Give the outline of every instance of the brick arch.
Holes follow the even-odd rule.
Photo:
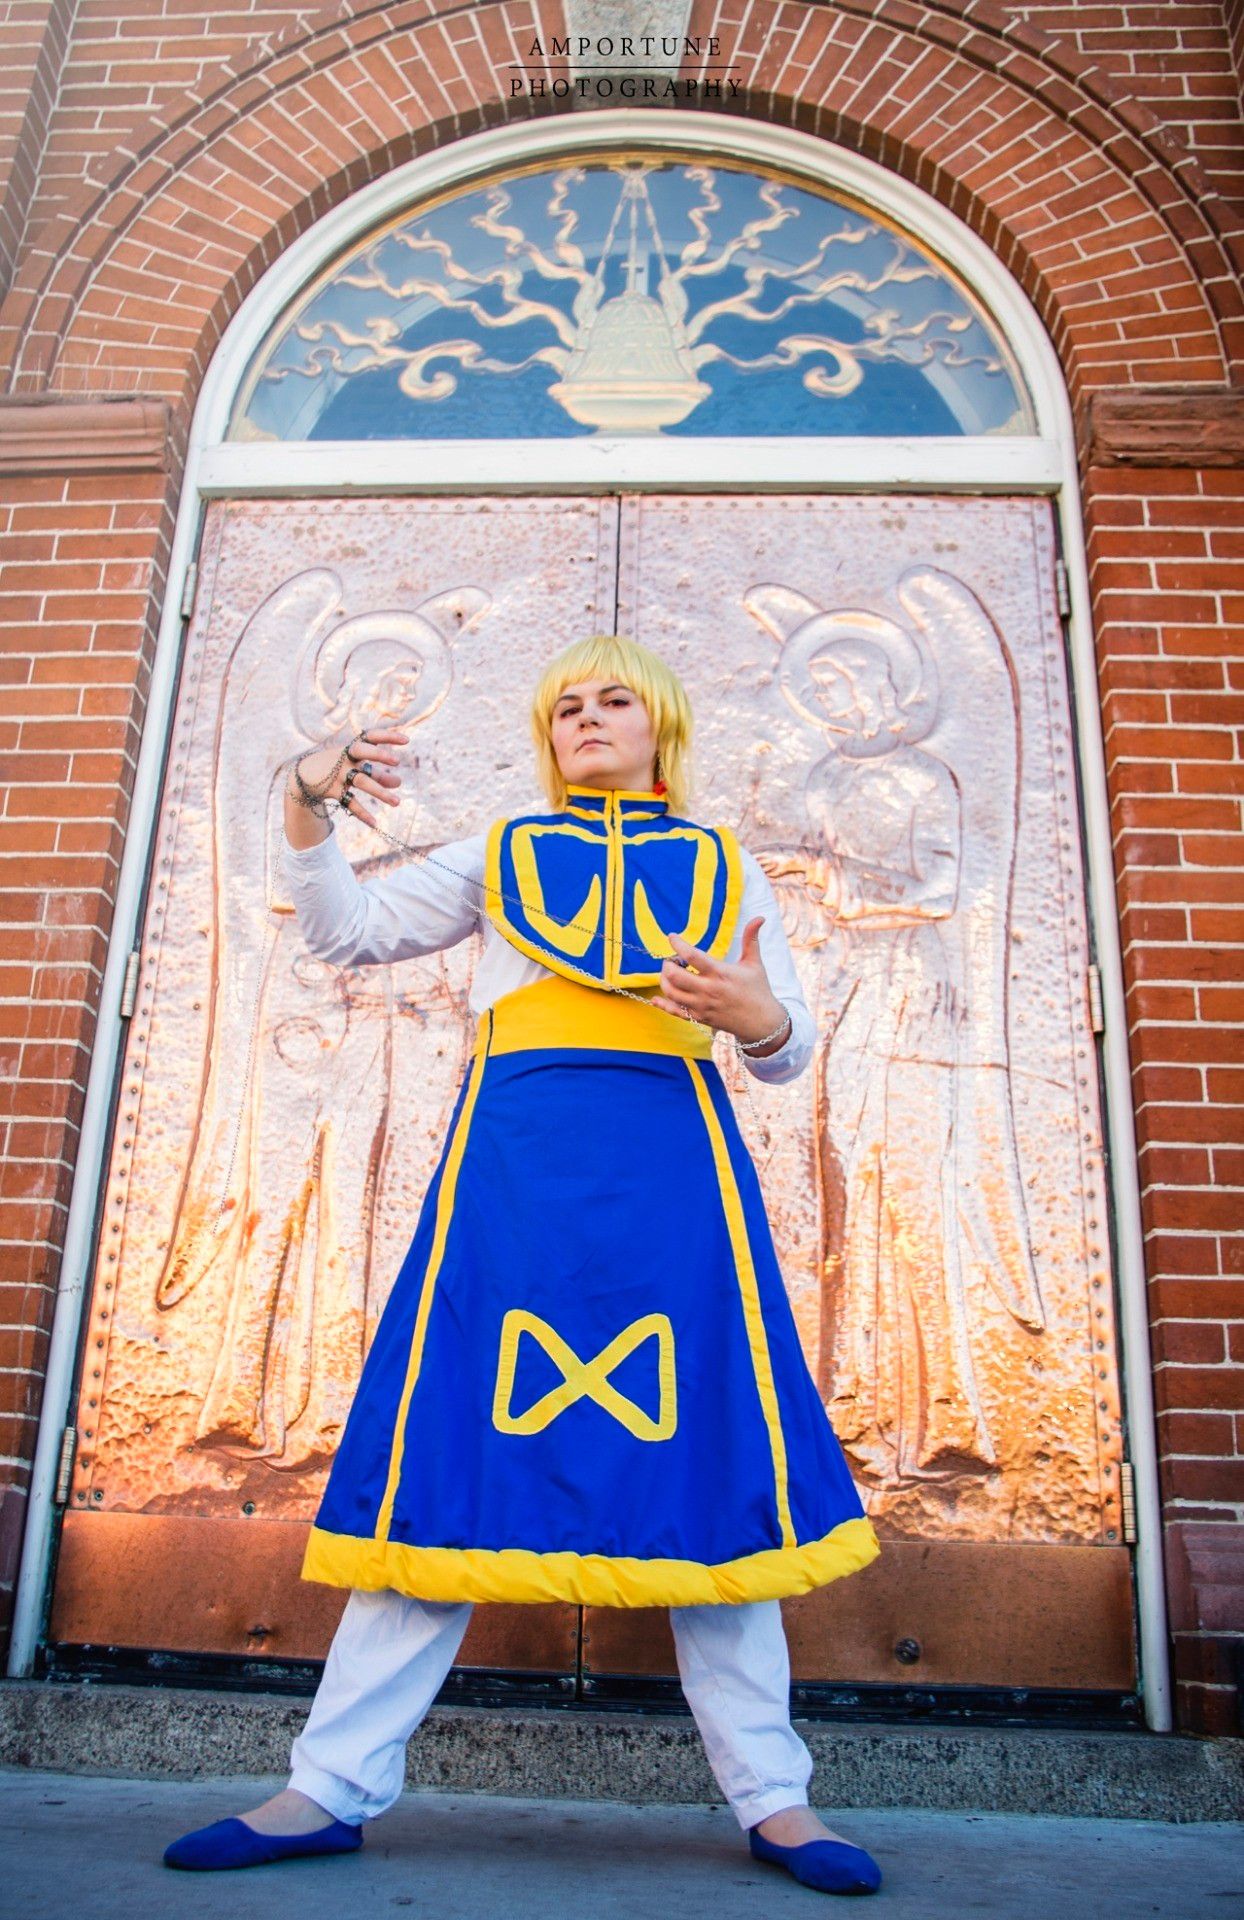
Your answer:
[[[80,187],[63,211],[34,237],[0,311],[0,352],[14,393],[140,390],[183,402],[193,394],[222,327],[260,274],[309,225],[349,194],[418,154],[481,129],[543,111],[538,105],[504,100],[494,82],[505,61],[515,58],[513,0],[398,0],[361,0],[344,20],[340,5],[322,10],[274,41],[264,55],[220,68],[217,86],[173,121],[157,116],[138,117],[103,177]],[[521,7],[523,33],[565,34],[560,0],[527,0]],[[180,304],[198,323],[195,349],[186,350],[186,329],[160,327]]]
[[[1115,384],[1220,383],[1244,357],[1244,323],[1232,256],[1232,209],[1201,194],[1196,166],[1135,101],[1110,98],[1110,85],[1048,35],[1010,23],[984,0],[836,0],[833,6],[754,0],[743,37],[729,41],[746,86],[737,106],[749,116],[791,123],[875,158],[936,196],[975,228],[1022,283],[1045,318],[1075,392]],[[189,109],[173,127],[137,126],[129,156],[37,241],[0,317],[0,344],[16,390],[162,392],[185,410],[225,322],[263,269],[311,222],[354,190],[422,150],[552,104],[505,100],[499,73],[516,46],[512,5],[412,0],[395,8],[361,5],[348,18],[321,16]],[[697,0],[690,31],[712,32],[719,0]],[[566,31],[555,0],[537,15],[542,37]]]

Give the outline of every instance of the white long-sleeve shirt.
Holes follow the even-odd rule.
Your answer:
[[[483,954],[473,978],[469,1004],[478,1017],[505,994],[550,976],[551,970],[519,952],[493,926],[484,909],[485,835],[452,843],[391,873],[360,882],[332,836],[310,849],[283,848],[284,864],[300,928],[310,950],[334,966],[388,964],[452,947],[473,934],[483,934]],[[772,888],[755,858],[742,849],[743,894],[735,934],[725,958],[738,959],[742,930],[753,918],[764,917],[759,950],[773,992],[791,1018],[791,1034],[781,1049],[759,1060],[744,1055],[749,1072],[760,1081],[777,1084],[802,1074],[812,1056],[816,1031],[800,986]]]

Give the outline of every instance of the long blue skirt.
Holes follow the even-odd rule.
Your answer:
[[[390,1588],[431,1600],[559,1601],[620,1606],[738,1603],[804,1592],[867,1564],[878,1548],[801,1352],[753,1169],[719,1075],[689,1027],[655,1010],[558,979],[505,996],[482,1022],[477,1050],[410,1248],[378,1329],[306,1553],[304,1578],[364,1589]]]

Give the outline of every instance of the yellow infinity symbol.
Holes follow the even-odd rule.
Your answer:
[[[639,1440],[654,1441],[669,1439],[676,1429],[677,1417],[673,1329],[668,1316],[654,1312],[632,1322],[591,1361],[582,1361],[548,1323],[526,1310],[512,1309],[506,1313],[502,1326],[493,1412],[493,1425],[504,1434],[530,1435],[543,1431],[567,1408],[586,1396],[608,1412]],[[658,1341],[659,1418],[654,1422],[646,1412],[612,1386],[608,1375],[646,1340],[655,1335]],[[563,1375],[562,1383],[544,1395],[522,1415],[514,1416],[510,1411],[520,1340],[524,1331],[532,1336]]]

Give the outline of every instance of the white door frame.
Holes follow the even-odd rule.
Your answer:
[[[921,190],[859,155],[792,129],[692,111],[624,109],[525,122],[467,137],[416,159],[357,192],[310,227],[261,278],[230,323],[208,368],[193,421],[132,800],[76,1161],[28,1510],[9,1664],[12,1676],[31,1673],[45,1604],[55,1515],[55,1489],[89,1277],[96,1198],[106,1153],[117,1059],[124,1039],[120,1000],[149,866],[182,643],[183,607],[206,500],[217,496],[419,492],[702,490],[1028,492],[1054,496],[1069,589],[1068,639],[1084,810],[1090,919],[1104,1002],[1103,1066],[1115,1219],[1123,1382],[1137,1509],[1136,1565],[1142,1686],[1148,1725],[1162,1731],[1172,1725],[1161,1523],[1143,1238],[1111,827],[1073,422],[1060,362],[1035,310],[1006,268],[964,223]],[[1034,404],[1037,435],[942,439],[607,437],[522,441],[247,443],[224,440],[232,404],[252,358],[291,300],[353,242],[415,202],[508,166],[621,148],[715,155],[788,171],[875,208],[951,264],[989,311],[1015,354]]]

